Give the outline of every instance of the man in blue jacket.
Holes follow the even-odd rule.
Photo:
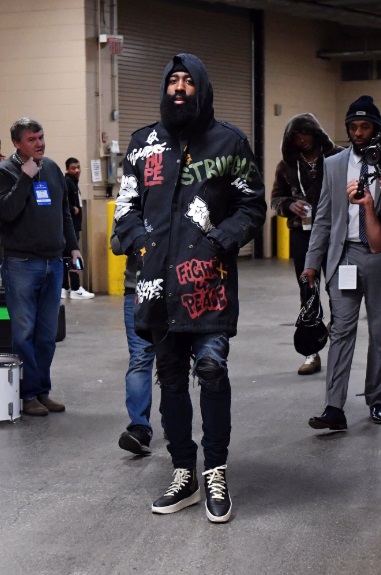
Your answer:
[[[229,520],[232,506],[226,480],[226,466],[231,427],[231,390],[227,367],[230,337],[236,335],[238,315],[238,288],[237,255],[240,247],[248,243],[263,226],[266,210],[263,184],[246,137],[237,127],[214,120],[213,90],[203,63],[192,54],[178,54],[165,68],[161,88],[161,121],[134,132],[126,155],[123,178],[115,212],[115,230],[125,254],[134,253],[138,259],[138,273],[135,303],[135,329],[140,336],[155,344],[158,377],[161,388],[161,407],[174,468],[173,480],[165,494],[154,502],[152,512],[164,514],[176,512],[199,501],[201,496],[196,473],[197,445],[192,438],[192,406],[188,387],[189,373],[193,359],[192,374],[198,377],[203,430],[204,468],[207,516],[210,521],[221,523]]]

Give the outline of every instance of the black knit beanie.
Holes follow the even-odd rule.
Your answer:
[[[174,64],[174,65],[168,76],[176,72],[188,72],[187,68],[184,65],[181,61],[179,61]]]
[[[360,120],[365,120],[373,123],[379,130],[381,127],[381,117],[378,108],[374,105],[373,98],[367,95],[363,95],[350,105],[345,119],[345,123],[347,126],[350,122]]]
[[[167,75],[165,83],[165,87],[167,88],[170,76],[176,72],[185,72],[189,73],[189,72],[180,59],[181,58],[175,57],[174,59],[174,63],[173,67]]]

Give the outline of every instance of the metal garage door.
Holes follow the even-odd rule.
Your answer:
[[[118,32],[124,36],[123,54],[118,58],[120,129],[119,140],[121,152],[126,149],[133,131],[159,119],[159,90],[164,67],[176,53],[185,52],[194,53],[206,64],[214,90],[215,117],[220,120],[226,120],[236,125],[245,132],[252,144],[252,24],[247,12],[219,11],[188,6],[172,3],[149,0],[140,0],[136,2],[118,2]],[[251,244],[240,255],[252,254]]]

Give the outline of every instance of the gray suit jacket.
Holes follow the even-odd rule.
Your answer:
[[[328,249],[327,259],[326,282],[328,284],[336,270],[342,255],[347,235],[348,216],[347,177],[348,164],[351,147],[335,155],[324,160],[324,174],[321,194],[316,217],[312,229],[311,236],[305,262],[305,268],[320,269],[324,256]],[[376,180],[376,185],[374,202],[377,213],[379,213],[380,205],[380,184]]]

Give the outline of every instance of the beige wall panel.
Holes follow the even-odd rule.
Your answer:
[[[2,112],[0,118],[0,135],[3,152],[7,154],[12,153],[13,147],[9,139],[9,128],[13,121],[19,117],[29,115],[42,122],[46,133],[48,153],[54,160],[56,156],[63,156],[66,146],[63,150],[59,142],[73,137],[73,129],[76,134],[86,134],[86,94],[85,73],[86,67],[84,29],[85,12],[82,0],[64,0],[33,2],[26,0],[16,0],[10,4],[0,0],[1,21],[0,28],[0,73],[1,77],[0,106]],[[51,137],[54,133],[57,143],[52,144]],[[83,144],[83,154],[86,148]]]
[[[76,3],[76,8],[72,7],[54,9],[54,5],[55,4],[59,5],[61,2],[51,2],[50,5],[53,9],[49,10],[44,10],[43,14],[39,11],[28,12],[27,24],[28,28],[37,28],[41,30],[43,22],[43,27],[61,27],[61,29],[66,30],[67,26],[61,26],[64,22],[70,24],[70,30],[83,23],[84,13],[82,6],[82,2]],[[0,30],[6,30],[10,28],[16,29],[25,27],[25,20],[21,17],[19,12],[2,13],[0,23]],[[25,9],[30,9],[30,3],[25,1]],[[4,0],[1,0],[0,6],[1,11]],[[13,5],[8,8],[13,9]]]
[[[78,42],[83,51],[83,24],[74,23],[69,26],[62,26],[56,22],[54,26],[46,27],[44,21],[44,27],[30,27],[25,24],[2,30],[0,38],[0,47],[8,46],[12,46],[10,57],[12,57],[14,52],[19,48],[24,51],[25,58],[29,58],[30,54],[34,54],[35,49],[40,56],[42,51],[46,53],[46,47],[52,44],[60,44],[64,43],[66,45],[73,42]],[[19,42],[15,41],[15,31],[22,35],[22,44],[18,46]],[[36,43],[36,34],[40,35],[40,41]],[[28,48],[26,51],[26,45]]]
[[[45,14],[64,12],[66,21],[70,22],[70,16],[71,12],[79,9],[83,4],[82,0],[14,0],[11,2],[4,0],[0,0],[0,9],[3,17],[9,14],[17,13],[19,19],[28,22],[29,14],[38,14],[40,17],[40,22],[44,22]]]
[[[61,90],[69,90],[74,88],[74,92],[83,94],[81,98],[85,101],[85,95],[86,83],[84,73],[80,71],[73,73],[59,71],[56,66],[52,65],[52,69],[50,73],[46,70],[40,72],[12,76],[12,89],[16,91],[21,91],[25,90],[30,91],[54,92],[58,95]]]
[[[61,71],[64,73],[72,73],[76,74],[79,73],[83,74],[83,68],[84,62],[83,57],[68,58],[66,55],[62,57],[47,58],[45,57],[38,59],[38,67],[40,71],[47,73],[51,70],[53,72]],[[34,67],[31,72],[30,70],[30,62],[23,57],[19,59],[7,60],[9,59],[1,60],[0,56],[0,65],[2,74],[10,77],[27,74],[28,70],[33,74]]]
[[[39,67],[39,61],[42,50],[40,38],[41,30],[39,32],[35,28],[35,37],[27,40],[27,48],[22,42],[14,43],[11,50],[5,42],[0,42],[0,50],[8,60],[21,59],[25,59],[25,64],[31,66],[35,65],[37,71]],[[63,41],[59,42],[51,41],[44,41],[43,46],[44,55],[50,54],[53,60],[55,57],[68,59],[73,58],[80,58],[84,61],[85,52],[83,42],[79,40],[67,42]],[[4,34],[2,31],[0,37]]]

